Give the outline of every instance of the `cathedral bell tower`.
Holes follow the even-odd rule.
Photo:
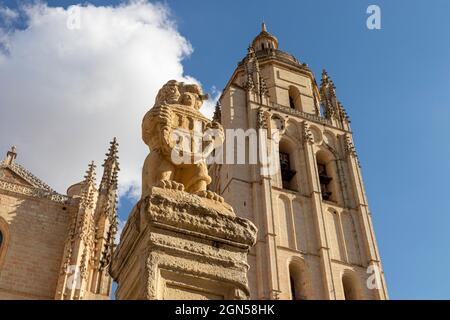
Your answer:
[[[244,132],[247,156],[254,142],[252,132],[261,140],[274,143],[275,147],[266,152],[276,152],[277,171],[270,174],[261,174],[261,163],[234,163],[214,164],[209,168],[213,179],[212,189],[225,198],[241,216],[254,222],[258,229],[257,243],[248,256],[250,293],[252,299],[387,299],[388,295],[375,238],[358,160],[353,143],[349,119],[342,105],[337,99],[335,86],[327,73],[323,71],[319,87],[311,70],[293,56],[278,49],[278,39],[269,33],[263,22],[262,30],[255,38],[224,89],[215,113],[215,119],[221,122],[224,128]],[[229,140],[239,139],[238,134],[232,135],[226,134],[226,149],[230,146]],[[279,139],[272,141],[274,132],[279,132]]]

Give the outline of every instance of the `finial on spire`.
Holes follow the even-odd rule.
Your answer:
[[[5,162],[7,165],[11,165],[13,163],[17,156],[16,147],[14,146],[12,146],[10,151],[8,151],[6,157]]]
[[[219,101],[217,101],[217,103],[215,107],[215,110],[213,116],[213,120],[219,123],[221,123],[221,106]]]
[[[263,20],[262,25],[262,31],[267,32],[267,29],[266,24]]]
[[[103,164],[104,169],[102,179],[100,185],[100,191],[104,191],[109,192],[111,186],[115,191],[117,188],[117,178],[119,169],[118,154],[118,147],[119,145],[115,136],[110,143],[109,153],[106,153],[107,158],[105,160]]]
[[[326,70],[324,68],[322,72],[321,86],[322,88],[329,87],[331,91],[332,94],[335,94],[335,87],[333,82],[328,75]]]
[[[110,145],[109,152],[105,155],[108,157],[105,161],[106,163],[106,160],[111,159],[117,160],[118,158],[118,147],[119,145],[115,136],[111,142],[110,141]]]
[[[81,200],[80,207],[85,209],[89,208],[89,209],[93,208],[94,197],[95,183],[95,178],[96,174],[95,170],[96,166],[95,167],[94,161],[91,161],[86,172],[85,179],[83,182],[82,190],[81,195]]]
[[[94,163],[94,161],[91,161],[88,166],[88,170],[86,172],[85,179],[85,183],[95,183],[95,181],[96,171],[95,173],[96,166]]]

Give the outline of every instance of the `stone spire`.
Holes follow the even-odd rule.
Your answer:
[[[264,79],[261,75],[259,64],[257,57],[255,53],[255,50],[253,46],[249,46],[247,55],[245,59],[245,63],[246,79],[245,83],[243,85],[246,90],[257,94],[261,99],[264,97],[268,97],[268,91],[267,86]]]
[[[320,91],[321,99],[324,111],[325,118],[330,119],[336,116],[337,112],[335,102],[336,98],[335,91],[335,87],[333,81],[329,78],[327,73],[325,69],[322,72]]]
[[[107,192],[112,189],[117,190],[117,179],[118,171],[120,170],[119,166],[118,157],[118,143],[116,137],[114,137],[110,144],[109,152],[106,155],[107,157],[104,162],[103,166],[104,170],[99,190],[101,192]]]
[[[95,184],[96,176],[96,170],[95,172],[96,166],[93,160],[88,165],[88,169],[84,177],[84,183],[87,184]]]
[[[95,213],[96,235],[97,240],[96,245],[94,263],[94,269],[92,277],[94,283],[97,291],[101,294],[108,295],[110,290],[111,280],[108,269],[115,246],[115,242],[118,226],[117,206],[118,174],[119,169],[118,154],[118,143],[116,138],[114,137],[110,144],[109,150],[106,154],[106,158],[103,165],[104,170],[99,189],[99,196]]]
[[[329,77],[327,72],[324,68],[322,72],[321,85],[321,90],[326,97],[326,98],[330,98],[329,99],[336,96],[335,86],[333,82]]]
[[[65,247],[65,252],[61,269],[61,273],[57,285],[56,299],[83,299],[87,291],[89,291],[89,275],[91,268],[91,261],[93,250],[95,243],[95,227],[93,218],[95,203],[97,198],[96,181],[96,167],[93,160],[88,166],[82,185],[81,197],[79,209],[76,215],[74,215]],[[79,271],[79,278],[73,280],[73,270]]]
[[[88,165],[88,169],[84,178],[81,196],[81,207],[86,208],[91,208],[93,207],[95,187],[96,181],[96,166],[92,160],[91,163]]]
[[[111,225],[112,235],[113,239],[115,236],[117,225],[117,206],[118,174],[119,170],[118,153],[118,143],[116,137],[114,137],[110,144],[109,152],[106,154],[106,158],[103,165],[104,170],[99,189],[99,199],[97,205],[96,216],[99,217],[103,215],[107,216]]]
[[[336,87],[324,68],[322,74],[321,83],[319,91],[320,91],[321,102],[323,106],[325,118],[329,119],[333,119],[342,126],[346,125],[347,127],[350,122],[349,118],[343,106],[337,99],[336,92]]]
[[[349,123],[351,122],[347,113],[343,105],[339,102],[338,103],[338,109],[341,121]]]
[[[58,281],[56,299],[82,299],[95,297],[108,298],[111,293],[112,281],[108,269],[115,246],[115,238],[117,231],[117,188],[117,174],[119,170],[118,157],[118,145],[116,137],[110,143],[110,147],[103,165],[104,169],[99,188],[96,188],[96,167],[93,160],[89,165],[82,183],[80,205],[78,213],[74,216],[66,246],[64,258],[61,270],[61,275]],[[76,286],[71,285],[71,275],[69,271],[73,267],[78,270],[80,275]]]
[[[219,123],[221,123],[221,106],[219,101],[218,101],[215,107],[215,110],[213,116],[213,121],[215,121]]]
[[[263,32],[267,32],[267,28],[265,23],[263,20],[262,25],[262,30]]]

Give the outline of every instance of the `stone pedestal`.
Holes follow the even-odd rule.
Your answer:
[[[250,221],[236,216],[231,207],[216,196],[206,191],[204,198],[171,187],[153,187],[149,196],[139,201],[133,209],[121,236],[120,244],[115,252],[110,271],[118,286],[116,293],[117,299],[243,299],[249,298],[247,276],[248,267],[247,260],[247,253],[256,240],[256,228]]]

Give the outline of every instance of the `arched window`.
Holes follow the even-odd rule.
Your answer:
[[[289,104],[291,109],[295,109],[295,105],[293,97],[290,95],[289,96]]]
[[[317,167],[322,197],[323,200],[336,202],[336,196],[335,183],[334,178],[334,174],[332,165],[332,158],[326,153],[320,150],[316,155]]]
[[[299,91],[296,87],[292,86],[290,86],[288,91],[289,97],[289,104],[290,108],[300,111],[302,111],[301,100],[301,96]]]
[[[287,140],[281,139],[279,146],[279,153],[280,169],[282,185],[283,189],[298,191],[298,185],[296,177],[296,173],[294,159],[294,149],[291,143]]]
[[[280,154],[280,167],[282,180],[283,188],[287,189],[291,189],[290,183],[296,172],[290,168],[293,166],[291,164],[290,157],[289,153],[283,152],[280,151],[279,156]]]
[[[358,280],[354,274],[346,273],[343,274],[342,281],[343,291],[345,300],[357,300],[361,299],[360,291],[358,283]]]
[[[298,300],[296,295],[295,286],[295,281],[292,275],[290,275],[290,282],[291,296],[292,300]]]
[[[310,294],[309,285],[309,279],[307,274],[305,270],[305,266],[303,262],[298,261],[294,261],[289,264],[289,274],[290,284],[291,300],[306,300],[311,298]]]

